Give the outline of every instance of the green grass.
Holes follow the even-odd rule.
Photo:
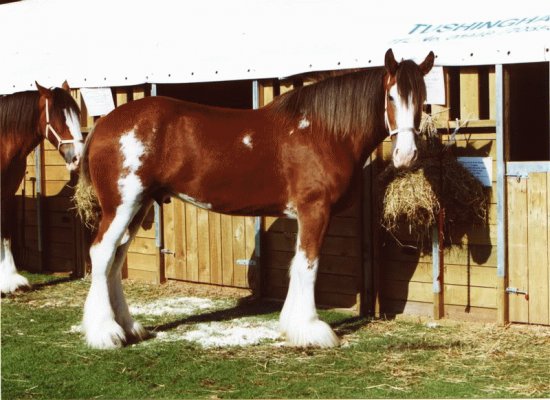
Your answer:
[[[112,351],[100,351],[87,348],[80,334],[67,332],[79,322],[89,282],[79,280],[55,283],[2,299],[2,399],[157,398],[457,398],[550,397],[550,328],[517,327],[501,328],[490,325],[448,323],[433,329],[420,322],[370,320],[351,317],[347,314],[327,311],[320,312],[322,318],[332,324],[344,339],[344,346],[330,350],[275,347],[271,341],[255,346],[206,349],[187,341],[165,342],[154,339]],[[204,314],[200,317],[163,316],[145,320],[147,326],[170,330],[196,321],[252,315],[268,320],[278,318],[278,304],[246,303],[240,306],[229,306],[228,310]],[[185,295],[177,285],[158,286],[128,283],[126,287],[130,304],[144,297],[150,299],[165,296]],[[53,278],[41,275],[30,275],[30,281],[46,283]]]

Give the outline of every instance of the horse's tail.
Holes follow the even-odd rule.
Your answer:
[[[84,224],[91,229],[95,229],[98,219],[100,211],[99,203],[95,191],[91,182],[88,160],[89,147],[93,133],[93,128],[87,137],[84,146],[80,162],[79,177],[73,198],[77,212]]]

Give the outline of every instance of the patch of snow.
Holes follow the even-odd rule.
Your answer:
[[[157,332],[156,340],[171,341],[185,340],[198,343],[204,348],[238,346],[247,346],[256,345],[267,340],[275,340],[280,338],[277,321],[272,321],[258,320],[250,317],[221,322],[198,323],[190,329],[181,328],[171,332]]]
[[[213,300],[205,298],[187,297],[179,297],[177,298],[167,298],[158,300],[143,304],[130,305],[129,309],[131,314],[136,315],[161,316],[162,315],[193,315],[208,311],[226,308],[232,306],[232,304],[226,300]]]

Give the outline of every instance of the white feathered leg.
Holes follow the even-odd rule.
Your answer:
[[[321,198],[316,202],[309,202],[298,209],[298,221],[299,225],[296,252],[290,267],[290,280],[287,294],[280,318],[280,330],[285,335],[287,343],[292,346],[303,347],[307,346],[332,347],[339,344],[339,340],[328,324],[319,320],[316,309],[314,292],[319,263],[319,253],[330,215],[328,204]]]
[[[11,241],[6,238],[2,238],[2,242],[0,245],[0,292],[6,294],[14,292],[19,289],[30,287],[28,280],[17,272],[14,259],[11,250]]]

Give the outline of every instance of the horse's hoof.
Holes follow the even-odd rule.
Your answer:
[[[100,349],[113,349],[122,347],[126,342],[126,335],[122,327],[114,321],[110,320],[98,324],[92,329],[86,329],[86,342],[91,348]]]
[[[132,321],[130,325],[124,329],[126,333],[128,338],[130,338],[134,339],[133,341],[139,342],[147,339],[151,337],[152,336],[150,332],[142,326],[139,322],[135,321]]]
[[[29,290],[31,286],[26,278],[21,275],[16,273],[13,273],[0,277],[0,291],[3,295],[13,293],[19,290]]]
[[[283,333],[286,338],[286,345],[294,347],[316,347],[327,348],[339,346],[339,339],[327,323],[318,319],[316,319],[303,324],[296,324],[285,328]]]

